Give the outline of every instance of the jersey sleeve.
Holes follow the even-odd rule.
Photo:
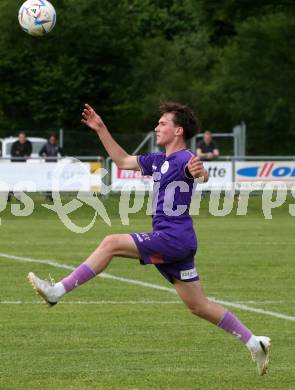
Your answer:
[[[194,180],[194,178],[190,173],[188,169],[188,162],[189,162],[191,158],[195,156],[195,154],[188,150],[187,149],[185,156],[183,156],[183,157],[180,164],[180,174],[183,180],[184,179]]]
[[[141,171],[142,175],[147,176],[152,176],[153,171],[152,170],[152,166],[154,161],[155,155],[155,153],[150,153],[152,154],[144,155],[138,155],[137,157],[137,161]]]

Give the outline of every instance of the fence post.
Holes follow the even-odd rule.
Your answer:
[[[238,125],[233,128],[234,142],[234,156],[237,157],[241,155],[241,147],[240,143],[241,139],[241,127],[242,126]]]
[[[190,148],[193,153],[196,153],[196,139],[197,135],[193,137],[190,142]]]
[[[64,140],[64,131],[61,127],[61,129],[59,129],[59,145],[62,149],[63,148]]]
[[[241,125],[242,135],[241,133],[242,142],[241,155],[244,156],[246,156],[246,125],[242,120]]]

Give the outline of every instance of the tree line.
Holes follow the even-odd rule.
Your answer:
[[[220,0],[51,0],[57,11],[57,23],[53,31],[45,37],[37,38],[29,36],[20,29],[17,20],[17,13],[22,1],[14,0],[0,0],[0,137],[9,133],[14,134],[21,129],[28,129],[41,135],[60,128],[64,128],[66,141],[70,146],[70,152],[76,155],[96,152],[98,144],[90,139],[80,122],[80,115],[84,102],[92,104],[101,114],[111,131],[121,134],[128,148],[128,135],[152,130],[158,118],[158,104],[161,99],[180,101],[193,107],[199,116],[203,130],[230,131],[233,126],[243,120],[247,126],[247,154],[295,155],[295,143],[295,75],[295,30],[294,1],[288,0],[266,1]]]

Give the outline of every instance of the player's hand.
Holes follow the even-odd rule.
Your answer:
[[[206,170],[203,165],[202,161],[200,161],[199,157],[194,156],[194,157],[191,158],[188,163],[188,169],[191,175],[195,178],[204,178],[205,183],[208,179],[208,175]]]
[[[101,118],[90,105],[86,104],[85,103],[85,107],[82,113],[82,123],[83,123],[97,132],[98,132],[105,126]]]

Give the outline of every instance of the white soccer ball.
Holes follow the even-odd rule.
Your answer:
[[[54,28],[56,21],[56,13],[54,8],[50,2],[46,0],[26,0],[20,8],[18,16],[19,23],[23,30],[27,33],[33,36],[42,36],[50,32]]]

